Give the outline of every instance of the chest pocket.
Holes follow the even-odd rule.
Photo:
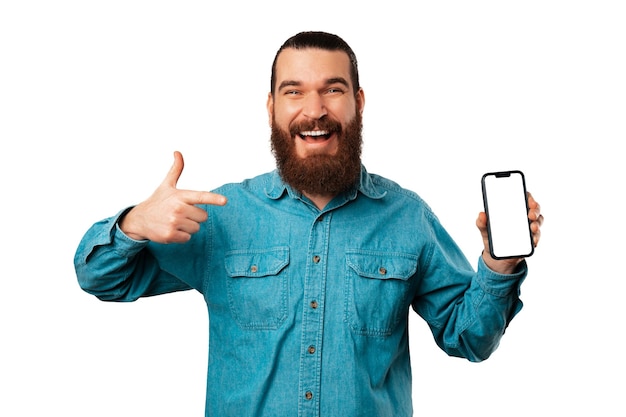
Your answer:
[[[405,315],[410,304],[410,285],[409,278],[414,275],[417,269],[417,256],[393,252],[363,251],[348,251],[346,255],[346,270],[345,285],[346,303],[345,307],[346,321],[355,333],[371,336],[389,336]]]
[[[261,250],[251,250],[231,251],[225,254],[225,268],[228,276],[227,283],[229,304],[232,316],[243,329],[276,329],[286,320],[288,313],[288,280],[286,268],[289,263],[289,250],[286,246]]]

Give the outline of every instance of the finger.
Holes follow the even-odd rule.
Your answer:
[[[476,220],[476,226],[481,230],[486,229],[487,225],[487,218],[486,213],[482,212],[480,212]]]
[[[156,230],[157,239],[149,239],[156,242],[163,243],[183,243],[188,241],[193,234],[197,233],[200,229],[200,224],[206,221],[208,217],[207,212],[196,207],[192,206],[187,206],[187,209],[171,220],[171,222],[162,226],[160,230]],[[198,211],[197,213],[189,209],[194,209]]]
[[[488,235],[487,220],[487,216],[485,212],[480,212],[476,220],[476,225],[482,237],[483,242],[486,250],[488,251],[489,250],[488,243]]]
[[[539,207],[535,208],[529,208],[528,215],[529,220],[533,221],[537,221],[543,217],[541,214],[540,209]]]
[[[182,154],[178,151],[174,151],[174,162],[166,176],[162,184],[163,185],[173,188],[176,188],[179,179],[182,173],[184,166],[184,162]]]
[[[204,191],[183,190],[179,190],[181,198],[188,204],[196,205],[205,204],[222,206],[226,204],[227,200],[225,196],[215,193]]]
[[[534,246],[537,247],[541,237],[541,232],[539,228],[532,232],[534,233],[532,234],[533,242]]]
[[[192,234],[184,231],[179,230],[175,230],[158,241],[160,243],[168,244],[175,243],[184,243],[188,242],[191,238]]]
[[[539,205],[530,192],[527,192],[527,197],[528,205],[529,209],[539,209]]]
[[[208,218],[208,214],[206,210],[203,209],[193,205],[191,205],[187,207],[189,208],[186,213],[186,218],[197,224],[205,222]]]
[[[531,221],[530,227],[532,234],[533,243],[536,248],[540,240],[541,236],[541,227],[544,221],[544,217],[541,213],[541,208],[539,203],[528,193],[529,208],[529,212],[528,216]]]
[[[542,219],[541,213],[541,209],[540,205],[534,198],[529,191],[528,193],[527,191],[528,201],[528,207],[529,209],[528,216],[530,220],[535,221],[539,220],[540,218]]]
[[[196,221],[189,219],[185,221],[181,221],[179,225],[178,226],[178,231],[181,232],[191,235],[195,234],[196,233],[200,230],[200,223],[207,220],[205,219],[201,221]]]

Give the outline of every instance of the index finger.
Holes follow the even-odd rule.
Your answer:
[[[179,190],[182,198],[186,203],[194,205],[205,204],[223,206],[227,203],[227,198],[220,194],[204,191],[183,190]]]

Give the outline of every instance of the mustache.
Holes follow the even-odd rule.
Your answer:
[[[289,132],[291,136],[295,136],[304,131],[321,130],[327,131],[330,133],[336,133],[340,134],[342,132],[342,128],[341,123],[335,120],[328,118],[326,116],[320,119],[312,121],[304,121],[290,125]]]

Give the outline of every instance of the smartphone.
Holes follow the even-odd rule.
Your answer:
[[[528,213],[528,203],[524,173],[514,169],[513,171],[492,172],[484,174],[481,181],[482,187],[484,207],[487,219],[490,253],[494,259],[500,259],[528,257],[533,254],[534,248]]]

